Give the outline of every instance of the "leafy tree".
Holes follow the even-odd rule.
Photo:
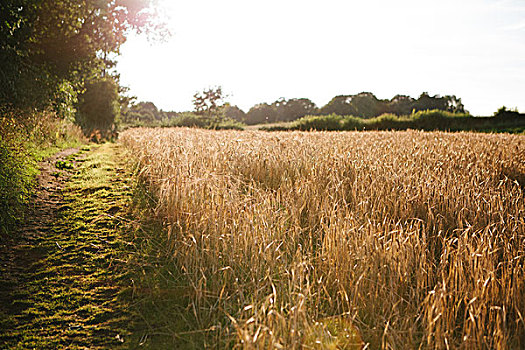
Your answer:
[[[350,104],[355,111],[354,115],[365,118],[372,118],[380,115],[387,112],[387,105],[385,101],[379,99],[373,94],[369,92],[362,92],[358,94],[351,97]]]
[[[292,121],[300,118],[307,115],[315,114],[317,110],[316,104],[310,100],[306,98],[295,98],[287,100],[282,98],[273,103],[272,106],[275,110],[276,114],[276,120],[281,121]]]
[[[407,115],[411,114],[414,107],[414,101],[415,101],[412,97],[405,95],[400,95],[398,94],[389,101],[387,106],[388,112],[397,115]]]
[[[398,115],[407,115],[414,111],[435,110],[440,110],[455,113],[464,113],[466,112],[460,98],[453,95],[449,95],[442,97],[438,95],[432,96],[425,92],[421,94],[417,100],[405,95],[397,95],[390,100],[380,100],[373,94],[369,92],[362,92],[355,95],[342,95],[334,97],[329,103],[321,108],[320,114],[327,115],[331,114],[342,115],[351,115],[363,118],[371,118],[379,116],[386,113],[390,113]]]
[[[270,105],[266,103],[262,103],[254,106],[249,110],[246,116],[246,124],[255,124],[268,123],[275,122],[277,118],[277,114],[274,108]]]
[[[325,115],[335,114],[336,115],[357,115],[354,107],[351,103],[352,95],[339,95],[336,96],[324,106],[320,110],[320,114]]]
[[[77,91],[82,91],[84,82],[103,77],[106,70],[113,67],[112,55],[117,54],[120,47],[125,41],[127,33],[131,31],[154,33],[163,31],[154,21],[154,12],[148,9],[152,0],[3,0],[0,4],[0,59],[2,63],[0,75],[0,106],[19,108],[43,108],[51,101],[65,80]]]
[[[447,103],[447,111],[454,113],[467,113],[461,100],[461,98],[458,98],[454,95],[448,95],[444,97],[446,99]]]
[[[445,98],[440,97],[439,95],[431,96],[426,92],[423,92],[418,99],[414,102],[414,108],[416,111],[431,110],[447,110],[448,104]]]
[[[464,113],[466,112],[460,98],[458,98],[454,95],[447,95],[442,97],[439,95],[430,96],[427,92],[423,92],[420,96],[414,103],[414,110],[418,111],[425,110],[439,110],[446,111],[454,113]]]
[[[86,90],[80,97],[79,109],[77,118],[80,125],[86,130],[108,130],[112,129],[119,114],[118,89],[116,82],[111,78],[105,78],[92,81],[86,84]]]
[[[195,113],[199,115],[205,115],[209,116],[218,115],[221,107],[222,107],[225,96],[223,95],[222,86],[211,88],[206,89],[201,92],[196,92],[193,97],[193,102]]]
[[[508,120],[517,119],[521,119],[525,118],[525,114],[520,114],[517,109],[507,109],[507,107],[503,106],[497,110],[494,114],[494,117],[500,120],[504,120],[504,119]]]
[[[226,118],[232,119],[240,122],[244,122],[246,118],[246,113],[239,108],[238,106],[232,105],[229,103],[225,103],[222,109],[223,113]]]
[[[138,122],[145,122],[147,123],[156,121],[160,121],[164,118],[168,116],[166,113],[158,109],[156,105],[152,102],[140,102],[132,105],[127,111],[122,111],[121,109],[122,121],[127,123]]]

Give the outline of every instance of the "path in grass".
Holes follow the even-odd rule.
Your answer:
[[[0,243],[0,349],[24,349],[28,348],[47,349],[65,348],[86,349],[128,347],[132,317],[126,305],[119,296],[126,283],[123,273],[123,264],[120,259],[126,243],[121,240],[127,221],[122,218],[130,201],[132,193],[118,145],[105,144],[79,150],[72,149],[62,152],[43,163],[38,188],[24,225],[8,241]]]

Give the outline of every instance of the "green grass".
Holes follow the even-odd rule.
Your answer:
[[[21,144],[5,138],[0,135],[0,237],[2,237],[10,232],[20,216],[22,207],[29,199],[33,186],[34,177],[38,172],[35,160]]]
[[[173,247],[170,243],[170,235],[154,213],[157,200],[144,183],[135,178],[133,194],[133,216],[136,220],[133,230],[129,232],[128,240],[133,242],[133,252],[127,262],[129,273],[133,281],[133,285],[129,292],[129,296],[132,300],[133,312],[138,316],[134,331],[132,343],[144,349],[184,349],[223,348],[228,346],[210,341],[214,339],[213,334],[217,335],[217,340],[222,329],[203,328],[195,317],[194,311],[191,307],[192,288],[188,284],[187,278],[182,270],[175,264]]]
[[[63,149],[81,146],[85,142],[79,128],[64,120],[58,119],[53,115],[42,113],[28,116],[12,116],[0,115],[0,239],[10,235],[17,224],[22,218],[24,208],[30,198],[34,188],[34,180],[39,171],[37,162],[41,161]]]
[[[11,349],[45,349],[68,348],[74,349],[131,347],[132,310],[127,303],[122,292],[130,283],[124,263],[128,253],[129,244],[122,239],[131,222],[126,216],[131,199],[132,190],[129,174],[124,170],[118,147],[111,144],[85,147],[78,153],[68,157],[63,161],[72,166],[63,172],[64,186],[61,195],[57,194],[58,207],[53,209],[54,216],[37,225],[40,235],[35,241],[29,240],[27,244],[15,246],[12,250],[14,255],[25,258],[14,259],[13,264],[23,264],[17,268],[9,269],[20,283],[10,294],[11,302],[4,302],[0,310],[5,321],[0,324],[0,347]],[[8,314],[3,308],[10,305],[16,306]],[[1,289],[5,292],[6,288],[2,281]]]

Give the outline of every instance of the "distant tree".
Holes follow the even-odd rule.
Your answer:
[[[356,112],[357,112],[351,103],[352,95],[340,95],[333,98],[324,106],[320,110],[320,114],[325,115],[333,114],[340,115],[357,115]]]
[[[251,125],[256,124],[276,122],[277,118],[277,114],[274,108],[270,105],[266,103],[262,103],[254,106],[250,109],[246,115],[246,123]]]
[[[386,113],[392,113],[398,115],[406,115],[410,114],[414,111],[427,110],[439,110],[448,111],[454,113],[466,113],[460,98],[453,95],[449,95],[442,97],[438,95],[432,96],[425,92],[421,94],[419,98],[415,99],[406,95],[396,95],[390,100],[379,99],[372,92],[362,92],[354,95],[338,95],[331,99],[326,105],[319,109],[316,106],[312,101],[306,98],[300,98],[290,99],[280,98],[271,104],[263,103],[255,105],[246,115],[247,123],[251,124],[275,122],[276,121],[292,121],[307,115],[329,115],[333,114],[343,116],[350,115],[362,118],[373,118]]]
[[[196,114],[210,116],[219,114],[219,110],[222,106],[224,101],[225,96],[223,95],[222,86],[217,87],[205,89],[201,92],[196,92],[193,97],[194,110]]]
[[[423,92],[419,97],[414,103],[414,108],[416,111],[429,110],[441,110],[445,111],[448,110],[448,104],[447,99],[442,97],[438,95],[430,96],[427,92]]]
[[[246,118],[246,113],[239,108],[238,106],[232,105],[229,103],[225,103],[223,107],[222,108],[222,112],[226,118],[236,120],[240,122],[244,122]]]
[[[368,92],[362,92],[358,94],[351,97],[350,104],[355,111],[355,115],[364,118],[372,118],[380,115],[387,112],[387,105],[386,101],[380,100],[372,93]]]
[[[454,113],[465,113],[467,112],[464,107],[463,102],[462,104],[461,98],[458,98],[454,95],[448,95],[444,97],[447,103],[447,111]]]
[[[141,102],[139,103],[132,108],[142,113],[151,115],[153,117],[150,119],[154,119],[158,120],[161,119],[162,116],[159,110],[156,105],[152,102]]]
[[[341,115],[351,115],[365,118],[369,118],[377,116],[387,111],[387,105],[386,101],[380,100],[373,94],[369,92],[362,92],[355,95],[340,95],[335,97],[329,102],[321,108],[320,113],[324,115],[332,114]]]
[[[427,92],[423,92],[420,96],[414,103],[414,110],[418,111],[423,110],[439,110],[446,111],[454,113],[464,113],[466,112],[460,98],[458,98],[454,95],[447,95],[442,97],[439,95],[430,96]]]
[[[387,108],[388,112],[393,114],[400,115],[410,115],[414,107],[414,101],[415,101],[412,97],[405,95],[395,95],[388,103]]]
[[[310,99],[304,98],[295,98],[287,100],[282,98],[274,102],[271,106],[275,109],[276,115],[276,121],[292,121],[307,115],[315,114],[317,111],[317,106]]]
[[[495,117],[499,119],[506,119],[508,120],[520,118],[521,119],[525,119],[525,114],[520,114],[517,108],[513,109],[507,109],[507,107],[503,106],[497,110],[494,114],[494,118]]]
[[[153,102],[140,102],[133,105],[126,111],[122,113],[122,120],[125,122],[138,122],[136,121],[145,122],[151,122],[161,120],[166,114],[159,110]]]

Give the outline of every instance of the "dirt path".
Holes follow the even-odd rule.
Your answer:
[[[0,243],[0,349],[64,349],[86,349],[128,347],[131,322],[131,317],[125,304],[118,298],[126,282],[122,275],[121,253],[125,244],[121,238],[126,221],[120,218],[119,213],[124,211],[131,197],[129,179],[119,161],[119,146],[107,144],[87,150],[70,149],[61,152],[42,163],[41,174],[38,178],[38,187],[24,225],[9,241]]]

